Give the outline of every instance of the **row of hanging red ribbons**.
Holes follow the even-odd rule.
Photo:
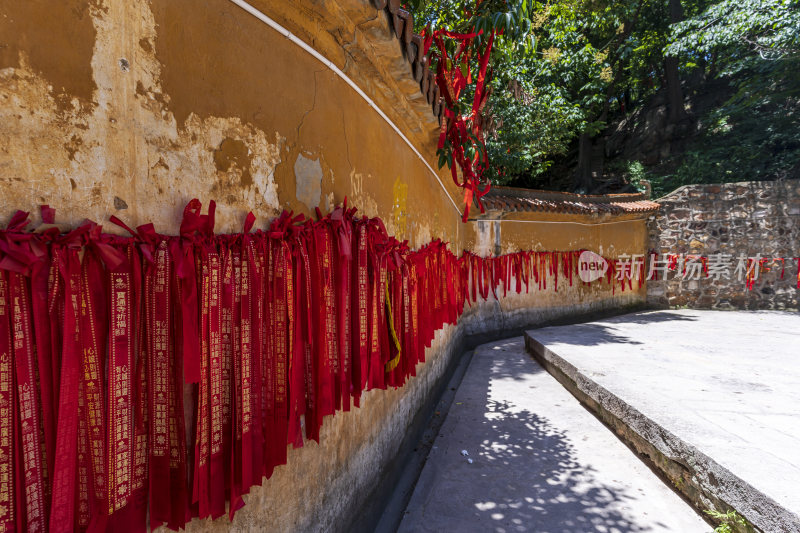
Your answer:
[[[107,235],[92,221],[64,235],[57,227],[28,232],[28,213],[18,212],[0,235],[0,530],[5,531],[95,531],[140,532],[163,524],[177,530],[193,517],[218,517],[243,507],[243,495],[287,460],[287,445],[302,447],[304,438],[318,441],[324,417],[360,404],[364,390],[402,386],[424,357],[437,329],[456,323],[465,306],[493,294],[558,288],[559,276],[572,284],[577,278],[579,252],[521,252],[486,259],[467,252],[458,258],[439,240],[416,250],[388,235],[380,218],[357,217],[346,205],[315,221],[285,212],[265,230],[252,231],[255,217],[249,213],[242,234],[214,235],[214,202],[205,216],[195,199],[186,208],[178,237],[161,235],[149,224],[132,229],[112,216],[131,236]],[[44,207],[42,220],[52,224],[54,212]],[[613,288],[618,283],[611,272],[606,280]]]
[[[743,264],[745,284],[748,290],[752,291],[760,274],[770,272],[780,263],[781,270],[779,279],[783,280],[785,276],[787,258],[783,257],[766,258],[756,257],[743,258],[747,262]],[[693,254],[666,254],[667,268],[671,271],[677,272],[683,276],[687,275],[689,261],[698,262],[701,266],[702,274],[704,278],[709,278],[709,257]],[[800,290],[800,256],[793,258],[797,263],[796,286]],[[657,260],[659,255],[651,251],[651,258]],[[726,275],[730,275],[729,268]],[[658,279],[657,275],[654,279]]]

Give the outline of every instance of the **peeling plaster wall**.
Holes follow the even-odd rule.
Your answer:
[[[218,201],[218,232],[238,231],[249,209],[265,224],[285,208],[311,215],[317,206],[326,212],[346,198],[364,214],[383,217],[389,231],[420,246],[434,233],[454,243],[459,239],[456,212],[439,184],[431,188],[432,174],[377,114],[351,88],[312,56],[227,0],[209,0],[200,8],[190,0],[68,1],[54,10],[41,0],[22,2],[1,0],[0,33],[0,216],[6,220],[16,208],[31,210],[43,202],[57,208],[58,222],[73,226],[88,217],[102,223],[113,213],[132,225],[153,221],[158,231],[175,233],[183,207],[192,197]],[[436,123],[430,120],[406,131],[429,156],[435,149]],[[393,208],[396,181],[413,194],[424,189],[412,205]],[[325,12],[322,3],[312,10],[299,1],[294,17]],[[286,10],[285,2],[262,2],[266,13]],[[387,49],[384,43],[379,53],[399,55],[399,49]],[[374,56],[372,43],[362,45]],[[397,44],[387,33],[381,39]]]
[[[511,220],[462,223],[456,206],[462,194],[444,171],[437,181],[428,168],[364,100],[319,61],[227,0],[209,0],[200,5],[189,0],[65,0],[61,2],[0,0],[0,223],[5,223],[17,208],[38,213],[37,205],[48,204],[57,210],[56,221],[68,229],[89,218],[102,224],[115,214],[132,226],[152,221],[162,233],[176,234],[183,208],[190,199],[217,200],[217,232],[239,231],[247,211],[254,211],[262,228],[284,208],[311,215],[317,206],[325,213],[345,198],[363,214],[382,217],[390,233],[416,247],[440,237],[456,252],[469,248],[482,256],[525,249],[562,250],[588,248],[608,255],[644,251],[644,221],[598,226],[581,226],[609,220],[527,214],[518,217],[558,223],[540,225]],[[561,288],[484,303],[467,311],[460,325],[440,330],[416,376],[402,389],[366,393],[362,408],[325,420],[319,445],[313,442],[289,453],[288,463],[246,498],[247,506],[236,514],[233,530],[342,531],[380,480],[380,473],[392,460],[412,420],[451,361],[461,336],[531,323],[567,313],[604,309],[641,301],[643,290],[614,296],[595,288]],[[320,51],[357,83],[397,125],[426,160],[434,163],[438,126],[407,72],[408,66],[386,20],[365,0],[253,0],[253,4]],[[225,519],[193,522],[188,531],[228,531],[229,523]]]
[[[261,217],[275,216],[280,209],[273,172],[280,158],[281,137],[277,130],[260,130],[240,116],[189,116],[179,124],[169,107],[169,98],[159,88],[163,65],[155,58],[156,24],[148,3],[142,0],[89,4],[73,0],[69,9],[41,10],[31,14],[17,7],[20,3],[11,0],[2,2],[3,21],[21,34],[16,36],[0,27],[0,39],[18,39],[17,58],[11,57],[8,47],[0,65],[0,199],[2,217],[9,217],[16,208],[35,211],[36,206],[44,202],[57,209],[57,222],[73,227],[87,217],[103,223],[112,213],[134,225],[152,220],[160,232],[175,233],[184,204],[193,197],[220,200],[219,229],[230,231],[239,227],[248,208]],[[65,60],[75,65],[66,73],[34,60],[42,47],[57,58],[65,50]],[[72,30],[42,34],[35,21],[56,19],[52,24]],[[75,42],[91,41],[92,47],[78,46],[86,55],[72,58],[73,31]],[[50,2],[30,2],[47,6]]]

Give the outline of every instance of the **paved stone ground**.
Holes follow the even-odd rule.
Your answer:
[[[477,348],[415,489],[399,529],[403,532],[498,532],[529,531],[545,533],[632,532],[707,532],[712,529],[602,424],[525,352],[522,338],[517,338],[484,345]]]
[[[634,313],[591,323],[527,331],[531,347],[576,382],[580,389],[657,447],[662,454],[688,466],[701,487],[736,509],[764,531],[800,531],[800,314],[791,311],[741,312],[678,310]]]

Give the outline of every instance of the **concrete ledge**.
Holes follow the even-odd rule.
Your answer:
[[[740,528],[736,531],[795,532],[799,524],[797,515],[779,505],[773,500],[693,446],[658,424],[605,388],[582,373],[574,366],[536,340],[534,331],[527,331],[525,335],[526,350],[586,407],[610,428],[647,463],[670,482],[673,487],[701,511],[710,508],[722,512],[735,510],[755,527]],[[743,509],[736,502],[747,502],[748,509]]]

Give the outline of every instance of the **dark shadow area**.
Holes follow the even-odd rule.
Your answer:
[[[622,509],[642,503],[629,493],[605,483],[591,466],[579,462],[574,447],[564,432],[552,424],[547,418],[525,409],[521,409],[507,401],[494,401],[489,398],[490,382],[524,374],[530,375],[546,372],[541,366],[519,358],[519,343],[515,340],[496,345],[501,348],[516,348],[507,357],[486,359],[480,373],[481,385],[485,391],[485,413],[480,428],[475,429],[475,441],[479,443],[479,460],[500,475],[480,476],[485,498],[474,505],[474,510],[481,523],[498,532],[531,531],[544,533],[605,532],[611,531],[626,533],[647,531],[651,529],[633,521]],[[665,526],[654,519],[653,525]]]
[[[658,311],[654,312],[642,312],[615,316],[603,323],[590,323],[574,324],[567,330],[542,334],[540,339],[536,334],[532,336],[546,345],[553,342],[563,344],[585,346],[595,346],[603,344],[620,344],[641,345],[646,343],[632,339],[626,335],[619,334],[615,325],[620,324],[630,324],[645,325],[663,322],[679,321],[692,322],[699,320],[694,317],[678,315],[665,311]]]
[[[451,360],[446,371],[429,392],[424,406],[416,413],[395,459],[389,463],[379,477],[380,481],[361,507],[345,530],[386,533],[395,531],[400,522],[433,442],[447,416],[452,399],[471,358],[471,350],[480,345],[514,337],[522,337],[525,331],[545,327],[578,324],[595,320],[608,319],[629,313],[648,310],[644,304],[637,304],[614,309],[577,314],[573,314],[529,324],[524,327],[493,331],[482,334],[464,336],[456,342],[453,348],[456,354]],[[537,365],[537,371],[544,371]]]
[[[512,367],[511,362],[518,356],[517,352],[519,348],[520,343],[524,343],[524,337],[514,337],[493,343],[491,347],[487,346],[483,346],[480,350],[487,350],[495,352],[510,352],[507,359],[501,355],[497,356],[497,363],[491,369],[491,377],[494,379],[521,381],[525,381],[529,376],[547,372],[538,364],[522,368],[522,364],[518,367]]]
[[[698,320],[698,318],[672,313],[668,311],[657,311],[653,312],[641,312],[617,316],[608,321],[615,323],[649,324],[652,323],[676,321],[682,321],[693,322]]]
[[[450,361],[446,370],[429,392],[423,407],[416,413],[395,459],[389,462],[379,477],[380,481],[343,531],[375,531],[381,533],[389,533],[395,531],[400,522],[435,436],[446,418],[453,396],[470,361],[473,349],[479,345],[513,337],[521,337],[526,330],[549,326],[573,324],[612,317],[645,309],[644,305],[637,305],[620,308],[581,314],[569,315],[532,324],[519,328],[500,330],[474,335],[465,335],[455,342],[453,349],[456,354]]]
[[[480,334],[469,335],[465,337],[465,343],[466,349],[472,349],[483,344],[513,337],[523,336],[526,331],[555,326],[561,326],[586,323],[594,321],[610,319],[632,313],[644,312],[652,309],[643,304],[633,304],[618,308],[599,311],[594,311],[583,313],[570,313],[556,318],[552,318],[528,324],[522,327],[509,328]]]
[[[392,533],[396,531],[434,441],[446,417],[456,391],[471,361],[473,344],[462,337],[454,341],[452,349],[454,353],[445,371],[428,392],[424,405],[416,412],[395,457],[386,466],[382,471],[377,484],[367,499],[353,516],[350,522],[342,531],[351,532],[363,532]]]
[[[552,426],[548,419],[526,410],[512,410],[508,404],[489,401],[487,405],[487,416],[491,418],[483,423],[480,433],[482,440],[480,458],[491,466],[502,465],[504,476],[488,476],[484,479],[485,499],[475,503],[475,510],[482,524],[488,524],[495,531],[578,532],[642,532],[650,529],[632,521],[620,508],[638,503],[635,499],[598,479],[593,467],[578,463],[572,444],[563,432]]]
[[[549,333],[542,335],[541,342],[546,345],[549,343],[554,343],[585,346],[594,346],[602,344],[625,344],[638,345],[644,343],[632,339],[625,335],[620,335],[614,327],[600,324],[581,324],[572,326],[567,330]]]

